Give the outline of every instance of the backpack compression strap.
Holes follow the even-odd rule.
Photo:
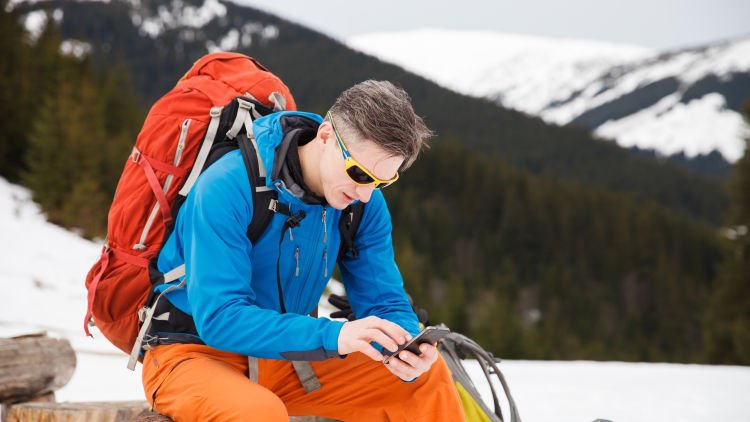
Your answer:
[[[337,259],[338,262],[348,253],[356,260],[358,257],[358,252],[354,245],[354,238],[361,222],[364,211],[364,207],[365,203],[361,202],[357,202],[348,206],[342,213],[341,219],[339,223],[339,228],[341,235],[341,244]]]

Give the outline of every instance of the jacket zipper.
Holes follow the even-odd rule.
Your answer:
[[[294,253],[294,257],[296,265],[295,268],[295,277],[299,277],[302,272],[301,269],[301,265],[305,266],[305,270],[304,274],[310,275],[313,268],[315,259],[313,259],[314,255],[308,254],[306,261],[302,262],[300,247],[296,245]],[[327,242],[327,208],[324,207],[321,217],[321,221],[323,225],[323,231],[322,242],[325,246]],[[323,254],[323,258],[325,265],[323,271],[324,277],[328,277],[328,260],[327,247],[324,247]],[[292,230],[290,227],[290,240],[293,240],[292,234]],[[320,236],[317,241],[321,241]],[[303,293],[300,289],[300,295]]]
[[[327,210],[324,206],[324,208],[322,212],[322,220],[324,233],[323,242],[325,245],[327,242]]]
[[[324,278],[328,278],[328,266],[327,243],[327,208],[324,206],[322,213],[322,217],[323,229],[324,232],[323,237],[324,251],[323,249],[324,267]]]
[[[299,269],[300,251],[299,247],[296,247],[295,252],[295,258],[296,264],[295,273],[295,277],[299,277],[299,273],[300,273]]]
[[[159,204],[156,200],[143,230],[139,242],[131,249],[138,250],[146,249],[145,242],[159,210]],[[180,162],[188,133],[191,119],[187,119],[182,122],[180,137],[177,145],[173,162],[173,166],[178,166]],[[175,176],[172,174],[168,174],[163,187],[163,191],[167,193]]]

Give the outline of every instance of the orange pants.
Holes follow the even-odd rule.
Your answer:
[[[310,393],[305,392],[290,362],[280,360],[258,359],[258,384],[248,379],[248,362],[245,356],[224,352],[204,345],[176,344],[159,346],[147,352],[143,362],[143,382],[146,396],[154,409],[176,421],[288,421],[290,415],[313,415],[348,421],[461,421],[465,418],[449,371],[441,356],[429,371],[410,383],[401,381],[379,362],[374,361],[360,353],[354,353],[343,359],[331,359],[311,363],[322,387]]]

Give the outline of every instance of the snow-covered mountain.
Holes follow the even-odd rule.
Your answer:
[[[0,177],[0,259],[0,338],[42,331],[70,340],[77,355],[77,368],[69,384],[57,392],[57,401],[144,400],[140,378],[140,364],[135,374],[125,368],[127,357],[94,330],[95,338],[84,337],[82,326],[86,300],[83,282],[87,270],[98,256],[100,245],[47,222],[27,189],[11,184]],[[501,365],[525,421],[590,421],[601,418],[620,422],[678,420],[687,422],[709,420],[728,422],[746,421],[750,415],[750,403],[744,398],[750,387],[750,367],[607,362],[504,361]],[[466,360],[466,366],[486,400],[490,400],[490,390],[476,361]],[[339,286],[332,284],[332,289],[338,292]]]
[[[621,146],[654,149],[665,155],[683,152],[689,157],[717,150],[729,161],[736,161],[743,153],[747,129],[738,110],[750,96],[750,37],[672,52],[659,52],[634,46],[579,40],[556,39],[481,31],[455,31],[425,29],[404,32],[361,35],[346,40],[350,46],[424,76],[446,87],[465,94],[493,99],[508,107],[541,117],[549,122],[557,124],[577,123],[589,127],[599,136],[616,140]]]

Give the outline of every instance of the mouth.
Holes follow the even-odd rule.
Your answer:
[[[342,192],[342,194],[345,199],[348,203],[354,202],[356,200],[345,193]]]

